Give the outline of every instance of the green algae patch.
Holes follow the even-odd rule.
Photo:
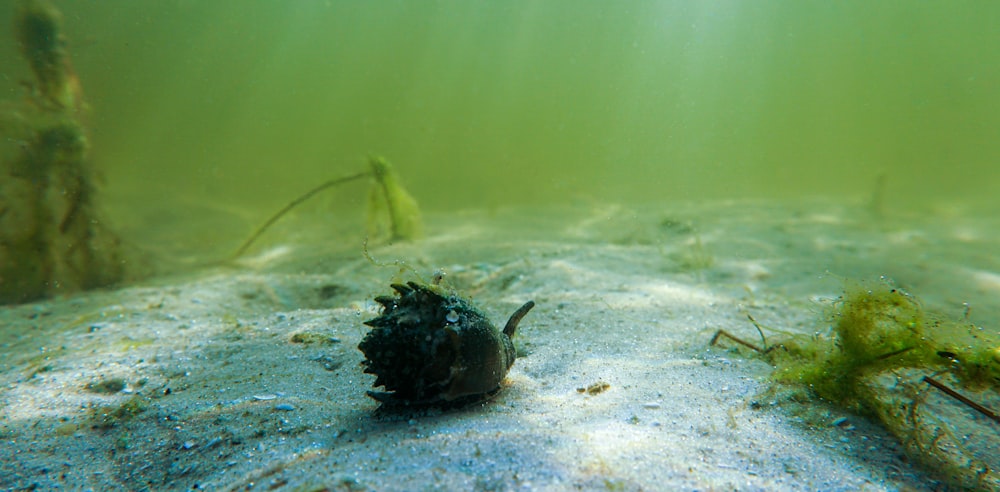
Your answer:
[[[90,416],[90,422],[92,427],[96,429],[110,429],[130,420],[134,417],[145,411],[147,407],[145,402],[142,397],[137,395],[129,398],[117,405],[98,406],[91,409]]]
[[[332,345],[336,344],[340,342],[338,338],[327,333],[312,331],[302,331],[293,334],[289,339],[292,343],[307,345],[315,344]]]
[[[102,394],[112,394],[120,392],[126,388],[127,384],[125,380],[121,378],[111,378],[92,382],[87,384],[84,388],[91,392]]]
[[[967,320],[955,320],[926,311],[915,297],[885,282],[848,284],[844,295],[831,307],[832,333],[829,337],[800,338],[769,348],[770,359],[777,369],[773,377],[777,382],[804,384],[815,392],[817,396],[859,413],[871,413],[870,398],[865,397],[864,378],[871,375],[903,368],[925,369],[930,374],[946,371],[952,373],[963,387],[979,389],[1000,387],[1000,337],[990,335]]]
[[[818,396],[856,412],[867,413],[866,400],[859,390],[862,377],[896,367],[912,366],[917,367],[940,366],[943,360],[936,355],[933,342],[928,336],[928,319],[918,301],[904,292],[885,283],[849,285],[843,297],[832,307],[833,337],[800,340],[796,348],[787,350],[789,357],[774,357],[778,369],[773,377],[779,382],[804,384],[813,390]]]
[[[900,440],[908,453],[949,482],[963,488],[998,490],[1000,486],[1000,445],[969,440],[966,436],[995,434],[1000,428],[1000,418],[994,409],[1000,402],[1000,337],[995,329],[988,330],[975,326],[968,318],[954,319],[927,311],[915,297],[885,281],[848,284],[842,297],[832,304],[828,314],[831,330],[810,336],[787,333],[777,344],[759,346],[720,331],[713,340],[713,344],[724,337],[760,352],[776,368],[771,377],[776,384],[804,388],[813,396],[855,413],[874,418]]]

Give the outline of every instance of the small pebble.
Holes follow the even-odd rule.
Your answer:
[[[293,405],[286,403],[281,403],[277,404],[274,408],[277,410],[282,411],[291,411],[296,409]]]

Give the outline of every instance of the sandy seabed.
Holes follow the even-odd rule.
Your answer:
[[[771,385],[771,367],[747,348],[708,345],[717,329],[759,341],[750,313],[770,335],[829,332],[828,306],[843,292],[844,280],[890,278],[931,306],[961,316],[966,302],[976,325],[995,332],[1000,324],[1000,228],[995,214],[975,215],[957,208],[922,217],[874,218],[864,207],[819,201],[794,204],[739,202],[653,207],[598,206],[458,212],[428,216],[428,237],[415,243],[371,246],[371,254],[380,261],[404,260],[413,270],[376,266],[362,256],[360,236],[346,240],[304,236],[269,240],[240,262],[154,279],[112,291],[93,292],[0,309],[0,489],[185,490],[932,490],[948,486],[938,470],[879,424]],[[361,323],[379,314],[374,296],[391,294],[390,283],[430,278],[437,269],[446,272],[445,285],[468,297],[499,325],[522,303],[533,299],[538,305],[522,322],[515,340],[520,355],[495,398],[456,410],[384,411],[366,393],[375,378],[362,373],[359,343],[368,328]],[[960,449],[956,459],[976,458],[992,466],[981,485],[993,488],[999,459],[1000,426],[929,390],[920,411],[979,444]],[[999,397],[989,390],[978,396],[996,408]],[[893,381],[885,381],[885,398],[896,398]],[[596,384],[604,391],[579,391]]]

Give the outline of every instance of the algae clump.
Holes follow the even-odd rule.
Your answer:
[[[378,156],[371,156],[369,162],[374,178],[373,185],[369,194],[368,216],[367,220],[368,236],[373,237],[383,236],[387,228],[392,240],[411,240],[423,237],[423,225],[418,205],[416,201],[401,184],[399,177],[393,168],[385,158]],[[386,227],[385,217],[388,217],[388,227]]]
[[[818,397],[848,410],[875,418],[901,441],[907,452],[950,482],[964,488],[1000,490],[1000,442],[969,440],[968,436],[995,433],[1000,417],[990,406],[1000,400],[1000,333],[976,327],[968,318],[956,320],[928,312],[915,297],[883,281],[868,283],[849,283],[843,296],[831,306],[832,333],[826,336],[791,335],[780,343],[760,348],[720,331],[722,335],[761,352],[775,368],[773,378],[777,383],[805,386]]]
[[[812,389],[819,396],[856,412],[869,413],[859,384],[865,375],[897,367],[925,367],[941,364],[928,333],[928,318],[919,302],[908,294],[885,283],[880,282],[867,285],[855,284],[848,286],[843,297],[833,305],[833,340],[817,339],[812,348],[807,341],[798,351],[798,356],[808,354],[808,357],[789,358],[777,364],[775,379],[781,382],[801,383]]]
[[[866,393],[865,377],[904,368],[922,369],[932,372],[951,372],[963,387],[980,390],[1000,387],[1000,340],[977,334],[980,330],[966,320],[954,320],[927,312],[916,298],[887,282],[849,283],[843,296],[832,306],[833,336],[786,343],[771,348],[771,362],[776,365],[775,381],[807,385],[820,397],[856,412],[870,414],[875,410],[870,404],[871,396]]]
[[[147,409],[147,405],[141,396],[135,395],[117,405],[100,406],[90,409],[90,423],[92,428],[97,429],[110,429],[130,420]]]

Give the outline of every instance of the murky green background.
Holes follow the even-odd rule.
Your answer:
[[[185,210],[239,211],[248,225],[317,183],[361,168],[369,152],[388,156],[426,209],[565,202],[648,201],[829,195],[861,200],[870,194],[879,173],[886,172],[890,204],[909,207],[960,200],[995,204],[1000,175],[1000,3],[973,1],[532,1],[420,1],[104,0],[55,2],[64,12],[75,63],[92,109],[94,162],[104,171],[107,204],[128,220],[158,220],[153,210],[169,209],[183,218]],[[19,98],[28,72],[10,36],[2,36],[2,99]],[[12,6],[4,3],[0,21],[9,30]],[[348,201],[361,207],[363,193],[344,190]]]

